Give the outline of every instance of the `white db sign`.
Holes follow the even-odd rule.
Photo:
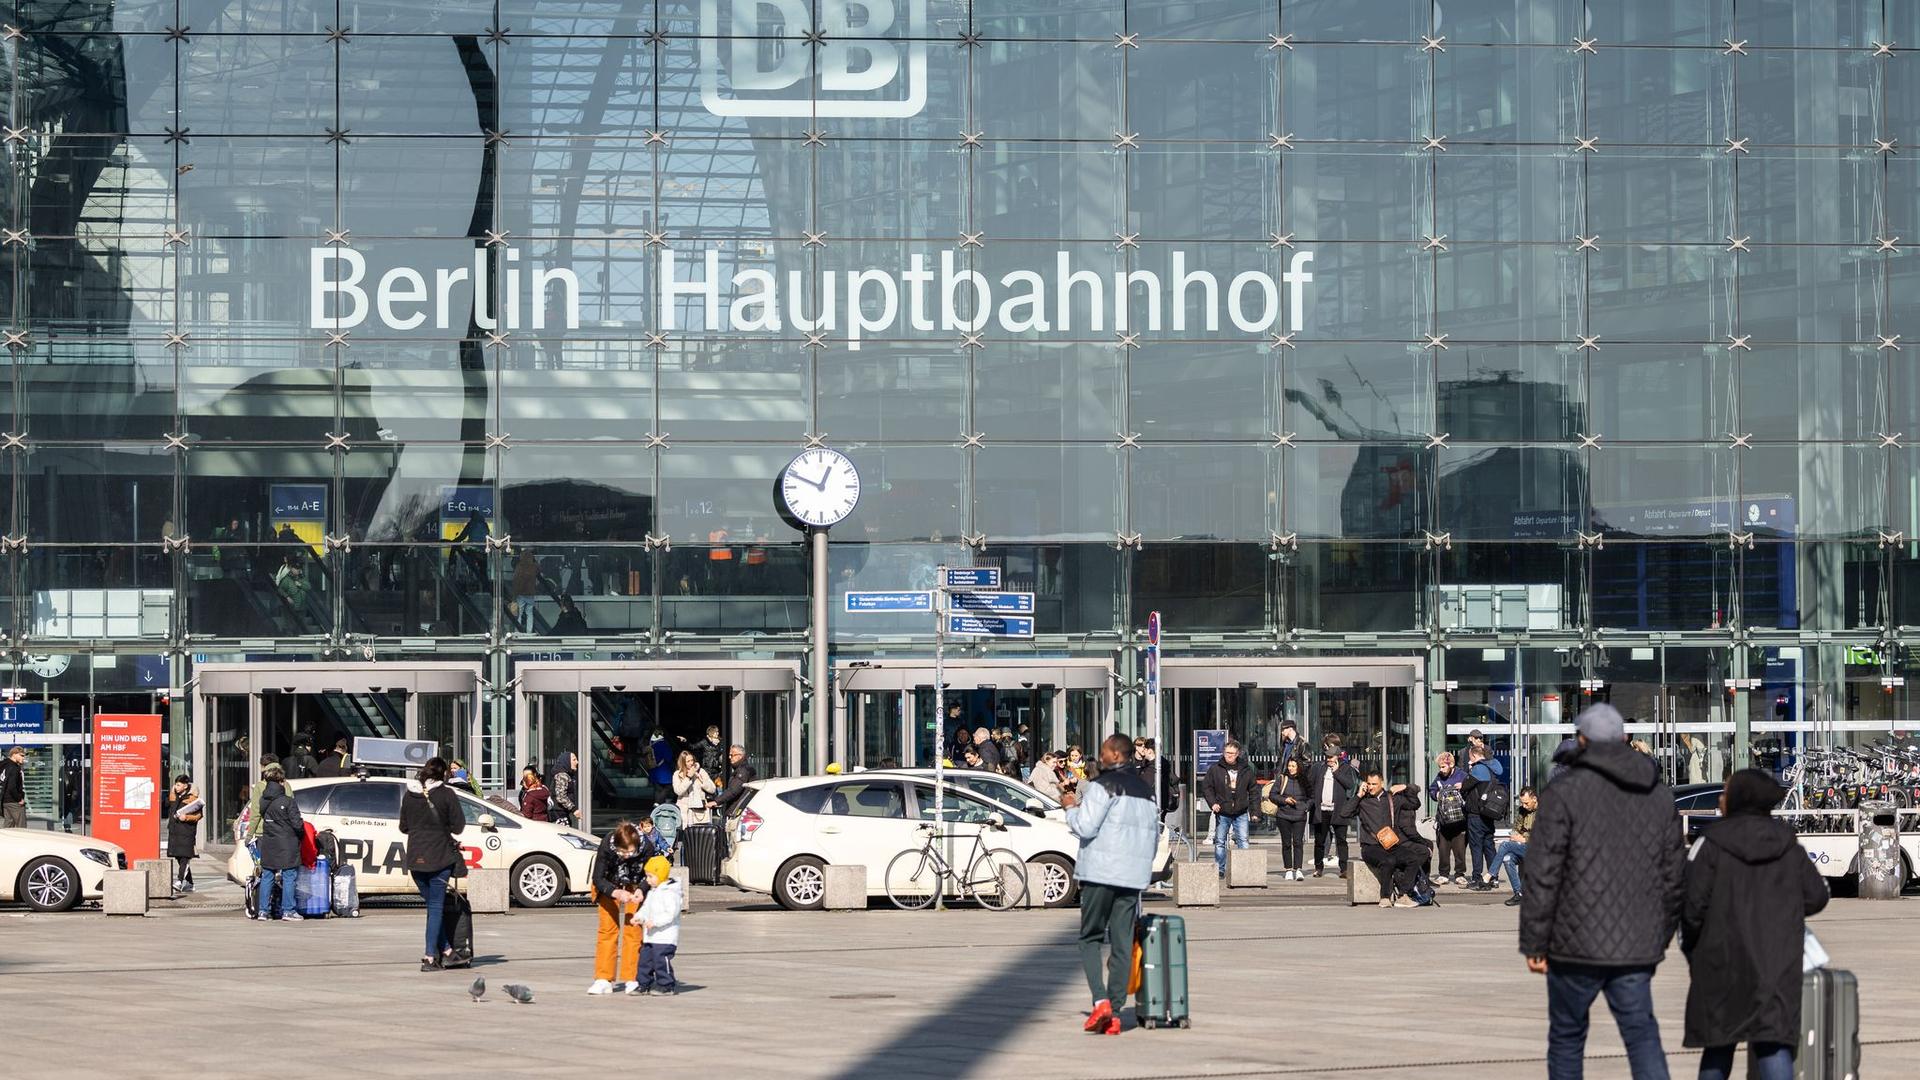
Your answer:
[[[701,96],[704,107],[715,115],[751,117],[841,117],[896,118],[916,116],[927,104],[926,0],[701,0]],[[812,12],[817,4],[820,22],[815,27]]]

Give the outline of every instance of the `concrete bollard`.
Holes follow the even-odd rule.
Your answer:
[[[1173,890],[1174,899],[1177,907],[1217,906],[1219,902],[1221,881],[1211,860],[1191,862],[1178,862],[1174,863]]]
[[[823,868],[823,909],[828,910],[864,910],[867,906],[867,868],[863,865],[828,865]]]
[[[1027,894],[1019,906],[1023,908],[1044,908],[1046,904],[1045,888],[1047,875],[1050,864],[1038,862],[1026,862],[1025,867],[1027,878]]]
[[[495,914],[508,912],[511,898],[510,885],[511,871],[505,868],[483,868],[470,870],[464,883],[461,887],[466,894],[472,910],[475,914]]]
[[[173,895],[173,862],[169,859],[155,859],[151,860],[139,860],[134,863],[134,870],[147,874],[147,896],[148,900],[161,899],[171,899]]]
[[[1357,858],[1349,862],[1347,878],[1348,898],[1350,905],[1377,904],[1382,899],[1378,880],[1372,869],[1361,860]]]
[[[684,865],[673,867],[670,873],[670,878],[679,882],[681,886],[683,901],[682,913],[691,912],[691,894],[690,869]]]
[[[1233,849],[1228,852],[1228,872],[1226,881],[1230,888],[1268,888],[1267,863],[1267,850],[1259,848],[1243,849]]]
[[[103,912],[110,915],[145,915],[148,910],[150,874],[141,870],[109,870],[104,876],[102,906]]]

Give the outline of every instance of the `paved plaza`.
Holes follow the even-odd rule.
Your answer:
[[[732,1076],[1100,1078],[1230,1076],[1536,1077],[1542,1074],[1545,1019],[1543,981],[1526,973],[1514,947],[1515,911],[1465,896],[1436,910],[1348,908],[1328,881],[1286,895],[1277,883],[1261,897],[1236,896],[1222,909],[1188,909],[1195,1021],[1190,1031],[1128,1031],[1117,1039],[1080,1034],[1087,996],[1074,944],[1077,911],[789,913],[726,889],[700,889],[685,927],[678,970],[687,990],[676,998],[587,998],[594,917],[584,906],[479,918],[476,972],[418,973],[419,906],[372,904],[364,918],[289,924],[249,924],[215,895],[139,918],[0,912],[0,1036],[12,1076],[55,1077],[531,1077],[625,1068]],[[1909,1023],[1920,998],[1911,974],[1920,958],[1920,906],[1839,900],[1813,923],[1837,963],[1860,974],[1867,1077],[1914,1075],[1901,1059],[1920,1048]],[[1696,1057],[1678,1047],[1687,969],[1676,953],[1654,985],[1676,1077],[1692,1075]],[[1590,1077],[1626,1076],[1620,1044],[1603,1009],[1595,1024]],[[533,987],[535,1003],[516,1006],[500,990],[508,982]],[[491,986],[478,1004],[465,993],[474,973]]]

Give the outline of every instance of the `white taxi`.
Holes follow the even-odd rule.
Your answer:
[[[825,865],[865,865],[869,897],[885,896],[885,871],[894,855],[922,846],[921,823],[933,820],[933,784],[926,779],[894,773],[855,774],[767,780],[753,783],[721,868],[722,880],[739,888],[770,895],[788,909],[815,909],[824,903]],[[1029,885],[1048,908],[1072,905],[1078,890],[1072,875],[1078,842],[1064,823],[984,799],[948,783],[943,798],[950,821],[976,825],[998,815],[1006,828],[991,835],[990,846],[1009,849],[1024,861],[1044,868]]]
[[[470,868],[504,868],[511,871],[510,888],[513,901],[523,907],[550,907],[564,895],[588,892],[598,839],[585,832],[551,823],[535,821],[452,787],[467,823],[457,838]],[[399,811],[407,780],[379,776],[292,780],[288,782],[303,819],[319,831],[332,830],[342,863],[354,866],[360,895],[413,894],[418,890],[405,866],[406,836],[399,831]],[[228,862],[228,876],[241,883],[254,873],[253,856],[240,844]]]
[[[22,828],[0,830],[0,901],[17,901],[36,911],[66,911],[82,901],[98,899],[103,895],[104,874],[111,869],[127,869],[129,864],[124,850],[115,844],[83,835]]]

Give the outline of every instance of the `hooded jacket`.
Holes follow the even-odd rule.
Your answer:
[[[1234,817],[1248,813],[1254,805],[1258,797],[1255,773],[1249,762],[1243,758],[1230,766],[1223,759],[1214,763],[1203,778],[1200,787],[1201,802],[1209,808],[1216,805],[1221,816]]]
[[[304,826],[298,806],[286,787],[279,781],[265,781],[261,801],[259,848],[261,867],[267,870],[289,870],[301,867],[301,841],[304,835]]]
[[[1077,880],[1125,889],[1142,890],[1149,884],[1159,836],[1159,818],[1150,784],[1129,767],[1103,770],[1098,777],[1084,784],[1081,801],[1067,810],[1067,824],[1081,843],[1074,871]]]
[[[614,833],[610,832],[601,839],[592,867],[592,886],[600,897],[610,896],[617,888],[633,892],[643,892],[647,889],[644,873],[645,862],[654,852],[643,844],[630,855],[623,855],[614,847]]]
[[[684,905],[684,893],[682,884],[678,879],[668,878],[650,890],[640,908],[639,913],[643,923],[651,924],[651,928],[645,931],[644,944],[658,946],[677,946],[680,928],[680,920]]]
[[[399,829],[407,838],[407,869],[412,872],[433,873],[446,869],[463,856],[454,837],[464,829],[465,820],[456,796],[443,783],[432,781],[425,782],[409,779],[400,810]]]
[[[1593,743],[1564,757],[1568,771],[1540,792],[1539,807],[1527,851],[1527,884],[1521,907],[1519,948],[1524,955],[1606,967],[1655,966],[1663,959],[1678,922],[1684,861],[1679,822],[1670,789],[1661,779],[1658,764],[1623,743]]]
[[[1382,849],[1376,834],[1384,827],[1392,825],[1400,839],[1394,850],[1409,844],[1426,847],[1417,827],[1417,817],[1422,801],[1417,789],[1408,786],[1396,794],[1385,788],[1379,796],[1370,796],[1361,791],[1351,800],[1346,817],[1357,820],[1357,833],[1362,852]]]
[[[1797,1044],[1801,1033],[1803,931],[1806,918],[1825,908],[1830,894],[1787,824],[1759,814],[1734,814],[1712,824],[1687,853],[1680,942],[1693,974],[1686,1005],[1684,1046],[1707,1047],[1752,1041]]]

